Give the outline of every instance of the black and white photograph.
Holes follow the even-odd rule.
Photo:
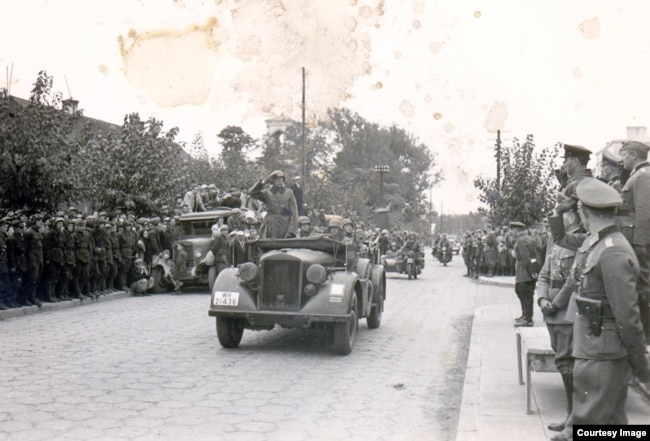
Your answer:
[[[650,3],[640,0],[513,1],[391,0],[0,0],[0,440],[385,441],[440,441],[650,439]]]

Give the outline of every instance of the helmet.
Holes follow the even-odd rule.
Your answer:
[[[309,218],[306,216],[300,216],[297,221],[298,224],[309,224],[311,223]]]
[[[328,224],[328,227],[334,227],[341,228],[341,224],[340,220],[336,219],[331,219]]]
[[[271,179],[280,178],[280,177],[284,179],[285,177],[284,173],[283,172],[279,170],[276,170],[272,172],[269,177]]]
[[[387,229],[383,229],[381,232],[381,234],[386,235],[389,233]]]
[[[353,225],[352,221],[351,220],[346,218],[341,221],[341,227],[344,227],[346,225]]]

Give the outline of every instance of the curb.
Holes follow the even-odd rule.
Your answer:
[[[115,300],[131,296],[125,291],[118,291],[101,296],[96,299],[83,299],[85,300],[75,299],[53,303],[44,302],[41,307],[35,306],[27,306],[0,311],[0,320],[3,320],[36,314],[67,309]]]
[[[479,284],[482,284],[496,286],[509,287],[514,288],[515,284],[515,276],[509,277],[498,277],[500,276],[493,277],[479,276],[478,281]]]

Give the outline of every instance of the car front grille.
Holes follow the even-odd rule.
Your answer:
[[[268,260],[263,263],[262,271],[263,275],[262,288],[262,308],[266,309],[283,310],[298,310],[300,307],[300,287],[302,283],[300,279],[300,261],[290,261],[284,260],[278,261]]]

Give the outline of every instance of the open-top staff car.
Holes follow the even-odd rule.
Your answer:
[[[182,214],[179,219],[180,234],[178,239],[173,245],[173,254],[171,260],[165,259],[155,260],[151,273],[154,280],[153,292],[166,292],[172,288],[164,275],[174,266],[181,271],[174,274],[176,280],[182,282],[185,286],[198,285],[209,286],[213,281],[209,281],[210,271],[196,271],[196,267],[202,262],[211,247],[212,226],[222,219],[224,223],[233,212],[230,208],[219,208],[212,211],[198,212]],[[187,260],[180,265],[176,265],[180,257],[176,246],[180,243],[187,254]]]
[[[210,302],[209,315],[216,317],[216,328],[219,341],[223,347],[230,348],[237,347],[241,341],[244,329],[261,330],[272,330],[276,324],[288,328],[313,328],[333,331],[335,351],[345,356],[351,352],[358,328],[358,318],[366,318],[368,328],[373,329],[380,326],[386,295],[386,280],[383,266],[373,264],[369,259],[358,256],[354,244],[339,242],[327,236],[319,237],[287,239],[262,239],[248,243],[249,261],[236,268],[227,268],[220,273],[215,283]]]

